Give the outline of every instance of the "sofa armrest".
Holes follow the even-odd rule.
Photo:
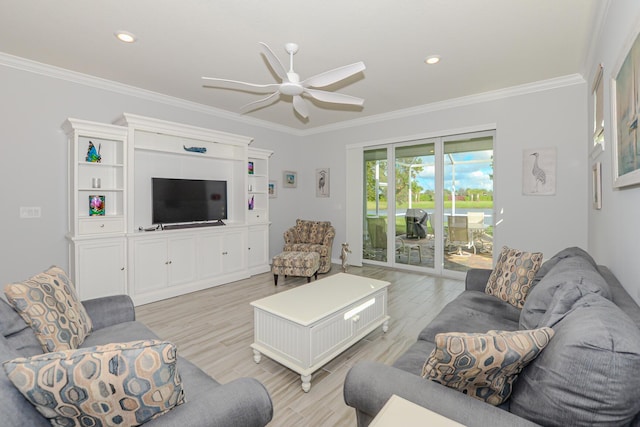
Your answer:
[[[493,270],[487,269],[472,268],[467,271],[465,279],[465,290],[474,290],[484,292],[485,290],[488,279]]]
[[[252,378],[239,378],[223,385],[211,388],[206,392],[190,399],[189,394],[185,393],[186,403],[177,407],[165,414],[145,424],[151,427],[173,427],[177,426],[186,427],[214,426],[227,427],[264,427],[273,419],[273,405],[270,397],[264,386],[258,381]]]
[[[98,330],[103,328],[121,323],[135,320],[135,309],[132,299],[127,295],[116,295],[114,296],[104,297],[87,300],[82,302],[92,322],[94,330]]]
[[[394,394],[446,417],[470,427],[477,426],[535,426],[536,424],[501,409],[468,396],[458,391],[390,366],[374,362],[365,361],[358,363],[348,371],[344,384],[344,398],[346,404],[356,409],[359,427],[367,426],[384,405],[390,397]]]

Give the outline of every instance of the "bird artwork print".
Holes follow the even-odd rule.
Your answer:
[[[328,169],[321,169],[317,171],[317,182],[316,197],[328,197]]]
[[[544,170],[540,168],[538,162],[539,156],[539,152],[535,152],[530,155],[535,157],[533,166],[532,171],[535,181],[535,189],[532,191],[537,193],[539,190],[539,184],[544,186],[546,182],[546,174]]]

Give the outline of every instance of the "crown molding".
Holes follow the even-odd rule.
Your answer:
[[[360,126],[379,123],[383,121],[395,120],[442,110],[461,107],[523,95],[565,87],[584,83],[585,81],[582,75],[578,74],[570,75],[502,89],[478,94],[471,95],[394,111],[324,126],[314,128],[304,131],[305,135],[317,134]]]
[[[468,96],[447,100],[346,121],[324,126],[301,130],[259,119],[249,117],[175,97],[120,83],[98,77],[77,72],[0,52],[0,65],[71,82],[164,104],[250,125],[301,137],[346,129],[438,111],[481,103],[584,83],[584,78],[579,74],[575,74]]]
[[[100,89],[164,104],[246,124],[299,136],[300,132],[292,128],[263,120],[257,119],[198,103],[125,84],[94,76],[73,71],[0,52],[0,65],[28,72]]]

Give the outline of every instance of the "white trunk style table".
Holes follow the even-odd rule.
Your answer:
[[[389,282],[343,273],[339,273],[293,289],[251,302],[254,309],[254,342],[251,346],[254,353],[254,362],[259,363],[263,354],[301,375],[302,389],[307,393],[310,389],[311,374],[381,325],[384,332],[388,331],[387,298],[387,289]]]

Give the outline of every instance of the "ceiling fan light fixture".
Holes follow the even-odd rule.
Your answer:
[[[429,65],[434,65],[440,62],[441,58],[439,55],[431,55],[427,57],[424,62]]]
[[[137,41],[137,37],[133,34],[129,32],[125,31],[118,31],[114,33],[114,34],[117,39],[125,43],[133,43]]]

